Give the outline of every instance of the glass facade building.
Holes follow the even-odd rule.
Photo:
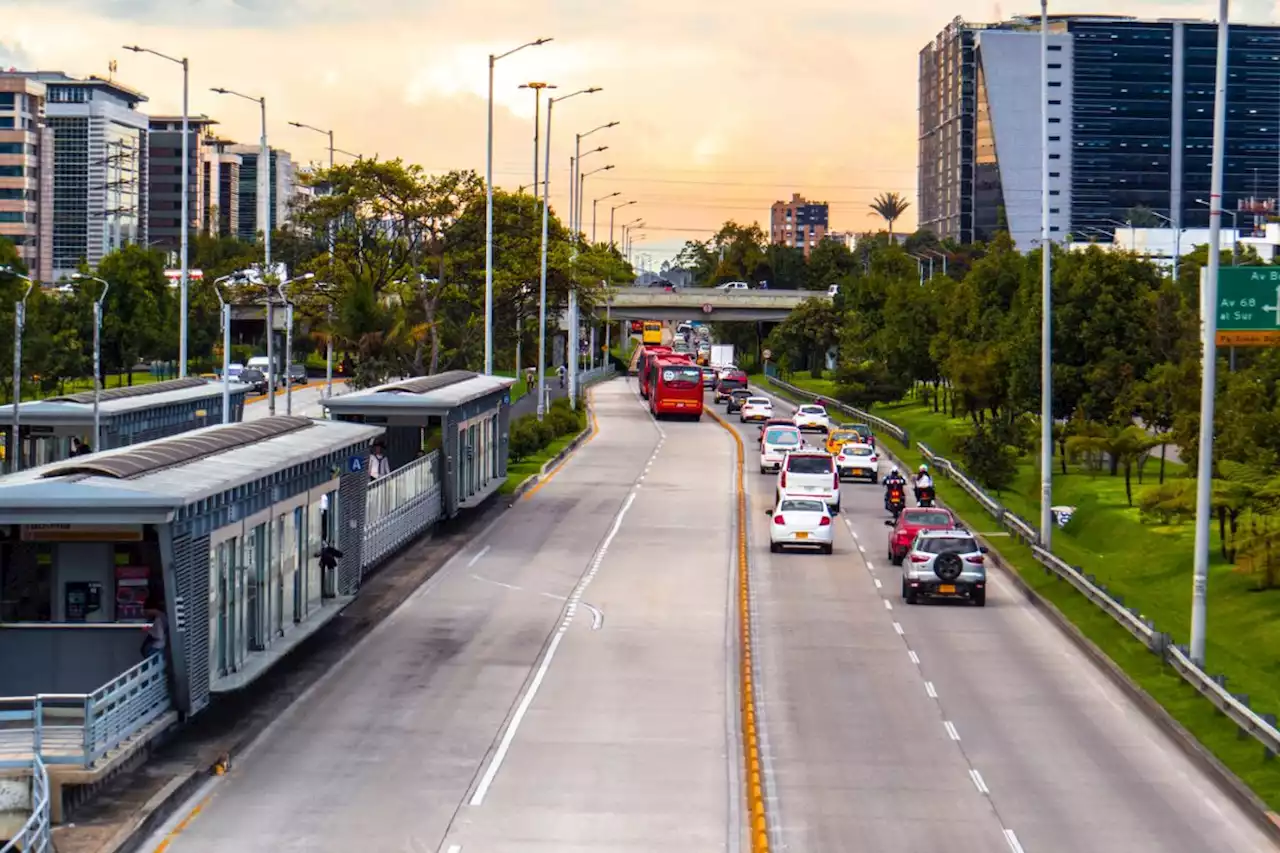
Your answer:
[[[1104,236],[1131,219],[1135,208],[1150,210],[1151,219],[1137,226],[1207,227],[1209,190],[1217,26],[1214,22],[1134,19],[1126,16],[1053,16],[1049,61],[1051,183],[1056,189],[1055,238]],[[961,242],[989,239],[996,228],[1008,228],[1016,237],[1039,233],[1039,137],[1039,19],[1016,19],[992,25],[955,21],[920,53],[919,205],[922,226]],[[1229,43],[1224,207],[1240,211],[1280,196],[1280,27],[1232,24]],[[975,133],[967,135],[966,115],[971,108]],[[965,100],[970,84],[975,97]]]

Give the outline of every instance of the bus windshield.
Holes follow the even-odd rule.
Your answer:
[[[664,365],[662,369],[662,381],[664,385],[675,388],[701,386],[702,378],[702,371],[695,366],[683,367]]]

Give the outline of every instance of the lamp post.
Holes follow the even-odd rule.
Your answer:
[[[534,90],[535,96],[535,118],[533,156],[533,193],[536,201],[538,196],[539,176],[539,162],[540,150],[539,146],[541,127],[540,107],[543,89],[555,89],[559,87],[554,84],[536,81],[525,84],[521,84],[518,88]]]
[[[602,90],[599,86],[576,91],[563,97],[548,99],[548,113],[546,123],[546,134],[544,164],[543,198],[541,244],[541,260],[539,318],[538,387],[537,412],[538,420],[542,420],[545,413],[546,295],[548,250],[549,175],[552,120],[552,111],[554,104],[584,94],[593,94]],[[488,297],[491,303],[491,291]]]
[[[615,165],[609,164],[592,170],[588,172],[579,174],[577,184],[576,195],[579,200],[579,207],[575,209],[576,221],[573,231],[575,242],[583,230],[583,226],[581,204],[586,178],[598,173],[615,169]],[[608,146],[603,146],[583,155],[600,151],[606,150]]]
[[[222,423],[226,424],[231,422],[230,401],[230,379],[229,372],[231,360],[231,306],[224,296],[221,288],[222,284],[230,280],[242,281],[243,277],[241,273],[234,273],[215,279],[214,284],[215,293],[219,301],[223,332],[222,407]]]
[[[616,245],[614,239],[614,224],[615,214],[617,210],[637,203],[634,199],[615,206],[611,207],[610,216],[610,247],[616,249]]]
[[[136,45],[127,45],[123,47],[135,53],[147,53],[180,65],[183,73],[182,114],[182,140],[181,149],[182,165],[181,182],[180,285],[180,311],[179,378],[185,378],[187,374],[188,348],[189,276],[189,234],[191,219],[189,204],[189,176],[191,169],[189,158],[189,63],[187,57],[179,58]]]
[[[258,207],[259,226],[264,236],[264,274],[270,274],[271,268],[271,195],[270,172],[271,166],[268,142],[266,110],[266,97],[255,97],[224,88],[211,88],[214,93],[235,96],[259,104],[261,112],[261,125],[260,150],[257,179],[259,196]],[[270,328],[267,335],[270,341]],[[274,405],[271,411],[274,415]]]
[[[1210,518],[1212,511],[1212,473],[1216,380],[1216,348],[1218,281],[1220,258],[1222,200],[1227,99],[1228,0],[1219,0],[1211,169],[1209,256],[1201,287],[1201,309],[1203,332],[1203,355],[1199,441],[1197,461],[1194,570],[1190,641],[1190,657],[1199,667],[1205,664],[1206,605],[1210,542]]]
[[[102,289],[98,297],[93,303],[93,366],[94,388],[93,415],[93,435],[91,450],[96,451],[101,449],[100,416],[101,377],[100,366],[100,337],[103,314],[103,304],[110,286],[107,281],[99,277],[75,272],[70,278],[79,281],[92,281],[102,284]]]
[[[583,156],[580,146],[583,139],[601,130],[614,128],[621,122],[613,121],[583,133],[575,135],[575,161],[577,165],[577,171],[573,173],[573,179],[571,187],[571,227],[575,241],[582,228],[581,215],[581,205],[582,201],[581,188],[581,160]],[[608,146],[604,146],[593,150],[597,152],[606,150]]]
[[[1233,234],[1231,256],[1231,266],[1237,266],[1237,243],[1239,239],[1238,217],[1238,213],[1224,209],[1219,211],[1220,214],[1224,214],[1232,218],[1232,228]],[[1202,199],[1196,199],[1197,204],[1205,206],[1210,206],[1209,202]]]
[[[286,342],[284,379],[286,386],[286,416],[292,416],[292,381],[291,377],[292,355],[292,334],[294,306],[287,293],[288,286],[296,282],[314,280],[314,274],[309,272],[278,284],[277,291],[285,305],[286,315]]]
[[[488,54],[487,152],[486,157],[486,262],[485,315],[484,319],[485,341],[484,373],[491,376],[493,372],[493,154],[494,71],[497,61],[529,47],[539,46],[553,40],[549,38],[540,38],[500,54]]]
[[[1041,293],[1042,307],[1041,330],[1041,398],[1040,475],[1041,497],[1039,534],[1041,547],[1048,550],[1051,546],[1053,527],[1052,498],[1053,411],[1052,376],[1052,242],[1050,181],[1049,50],[1049,31],[1048,0],[1041,0],[1041,24],[1039,41],[1041,136]]]
[[[326,130],[303,123],[291,121],[289,125],[297,128],[310,130],[327,136],[328,144],[328,169],[333,170],[335,157],[334,133],[332,129]],[[328,251],[330,263],[332,266],[335,246],[335,223],[331,221],[328,228]],[[333,193],[332,181],[330,182],[329,194]]]
[[[1166,222],[1174,229],[1174,252],[1172,264],[1172,270],[1173,280],[1176,284],[1179,278],[1180,260],[1180,250],[1181,228],[1177,226],[1173,219],[1151,210],[1152,215],[1164,222]]]
[[[596,232],[597,210],[597,206],[600,201],[604,201],[621,195],[621,191],[616,191],[605,196],[593,200],[592,235],[591,239],[593,244],[596,242]]]
[[[8,453],[12,455],[11,473],[21,470],[22,461],[21,457],[20,422],[22,340],[25,323],[25,304],[35,284],[35,280],[10,266],[0,266],[0,273],[4,273],[26,281],[27,287],[21,299],[15,302],[15,331],[13,385],[13,402],[14,408],[13,425]]]
[[[621,226],[622,238],[622,247],[621,254],[625,257],[628,251],[628,236],[631,228],[637,225],[643,225],[643,218],[637,218]]]

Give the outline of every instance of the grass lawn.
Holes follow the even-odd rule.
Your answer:
[[[66,381],[61,392],[54,390],[54,394],[68,394],[94,390],[91,376]],[[128,386],[130,383],[128,374],[107,374],[105,378],[104,389]],[[132,384],[137,385],[153,383],[160,380],[148,371],[135,371],[132,376]],[[26,384],[24,380],[24,389]]]
[[[520,461],[508,464],[507,478],[500,488],[498,494],[511,494],[527,479],[540,473],[543,465],[562,451],[580,434],[581,429],[555,439],[540,452]],[[579,413],[582,428],[586,428],[586,418]]]
[[[1164,527],[1142,523],[1137,510],[1127,507],[1123,476],[1093,475],[1070,467],[1067,476],[1055,467],[1054,502],[1078,508],[1069,525],[1055,532],[1054,553],[1092,575],[1180,643],[1188,641],[1194,536],[1191,526]],[[1262,747],[1252,738],[1238,739],[1234,725],[1102,611],[1038,564],[1027,547],[1009,538],[993,540],[1008,565],[1055,606],[1273,808],[1280,807],[1280,763],[1264,760]],[[1228,690],[1249,695],[1252,707],[1261,713],[1280,713],[1280,627],[1280,591],[1255,592],[1256,583],[1217,558],[1211,566],[1206,657],[1208,671],[1228,675]],[[949,418],[913,401],[874,407],[873,413],[908,429],[914,446],[906,450],[889,438],[902,460],[914,467],[923,461],[913,442],[920,441],[951,459],[955,435],[965,428],[965,421]],[[1032,459],[1023,459],[1014,486],[999,496],[1007,508],[1036,524],[1039,516],[1038,464]],[[995,531],[998,525],[980,505],[961,490],[947,487],[945,479],[940,481],[941,498],[977,532]],[[831,381],[794,376],[791,383],[819,394],[832,394]],[[1158,458],[1147,464],[1144,481],[1156,483]],[[1169,464],[1166,476],[1181,476],[1182,468]],[[1218,548],[1215,524],[1213,548]],[[1135,496],[1141,491],[1134,477]]]

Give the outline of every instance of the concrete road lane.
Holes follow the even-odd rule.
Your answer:
[[[508,744],[490,784],[483,775],[445,843],[466,853],[568,853],[572,851],[687,851],[693,853],[728,850],[737,827],[739,747],[733,726],[737,697],[727,685],[737,650],[731,624],[734,494],[731,473],[736,451],[729,435],[706,419],[700,423],[661,421],[665,438],[620,518],[613,534],[601,541],[591,572],[570,600],[582,602],[550,659],[542,662],[544,676]]]
[[[238,759],[229,776],[216,780],[141,849],[177,853],[312,851],[437,851],[483,768],[563,611],[566,601],[586,571],[658,444],[659,432],[623,380],[595,388],[600,431],[541,490],[519,503],[416,593]],[[602,583],[586,601],[606,608],[607,635],[619,638],[603,659],[590,659],[598,650],[568,645],[557,675],[591,682],[655,657],[661,637],[630,620],[625,605],[614,600],[628,595]],[[510,801],[506,781],[535,784],[523,751],[513,760],[513,777],[498,776],[497,801]],[[536,780],[546,792],[581,789],[582,778],[544,775]],[[545,812],[547,820],[569,825],[569,801]],[[576,685],[556,685],[547,695],[563,708]],[[625,707],[609,706],[616,719],[595,721],[598,727],[625,726]],[[616,548],[619,556],[639,547],[634,525]],[[633,578],[631,588],[638,602],[658,593]],[[550,739],[553,729],[539,720],[528,732]],[[590,618],[576,620],[572,631],[591,634]],[[587,768],[588,750],[575,752],[577,771]],[[179,823],[201,801],[200,813],[184,824]],[[594,679],[574,669],[597,666]],[[602,759],[600,775],[618,773]],[[711,674],[717,687],[724,675]]]
[[[293,414],[309,417],[323,417],[324,410],[320,404],[326,388],[326,382],[322,378],[305,385],[296,385],[292,391]],[[244,420],[250,421],[269,416],[269,401],[267,397],[251,398],[255,401],[245,405]],[[286,395],[282,393],[276,397],[276,415],[286,414]],[[342,382],[334,382],[334,396],[346,393],[348,387]]]
[[[1124,850],[1128,853],[1202,853],[1206,851],[1275,851],[1275,846],[1067,639],[993,570],[986,608],[947,604],[908,606],[901,600],[901,572],[887,561],[882,490],[866,484],[844,486],[835,557],[770,556],[760,536],[753,544],[760,571],[756,582],[764,634],[758,644],[766,662],[767,731],[779,796],[781,837],[793,849],[836,849],[839,839],[874,837],[877,851],[1024,849],[1030,853]],[[772,479],[755,476],[757,490],[772,493]],[[847,765],[893,768],[883,773]]]

